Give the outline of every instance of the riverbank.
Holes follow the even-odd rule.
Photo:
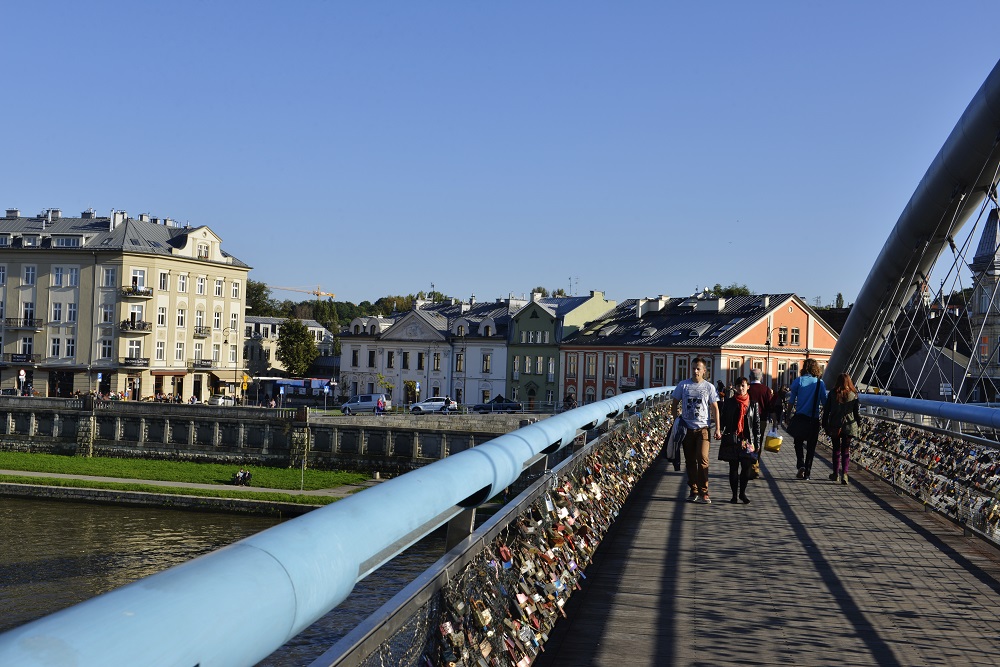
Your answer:
[[[248,486],[225,486],[187,482],[132,479],[99,476],[16,470],[0,470],[0,496],[126,505],[153,506],[194,511],[230,512],[263,516],[291,517],[298,516],[357,492],[378,483],[375,479],[356,484],[347,484],[327,489],[295,490]],[[289,498],[294,497],[296,501],[269,500],[255,497],[263,494]],[[214,495],[195,495],[185,491],[202,492],[211,491]],[[156,492],[156,487],[162,488],[163,492]],[[309,498],[316,499],[313,503],[307,502]],[[139,486],[145,490],[128,488]]]

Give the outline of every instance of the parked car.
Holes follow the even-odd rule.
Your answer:
[[[418,414],[433,412],[441,412],[445,410],[446,397],[430,397],[418,403],[413,404],[410,409],[411,413]],[[446,408],[450,411],[457,411],[458,405],[456,401],[450,400]]]
[[[524,411],[521,403],[505,399],[501,394],[488,402],[474,405],[470,410],[482,414],[496,412],[511,413]]]
[[[378,401],[380,396],[384,402],[386,411],[391,409],[391,401],[383,394],[361,394],[353,397],[339,407],[343,415],[348,415],[368,412],[375,413],[377,408]]]
[[[208,400],[207,404],[211,406],[231,406],[235,405],[235,399],[231,396],[220,394],[213,394]]]

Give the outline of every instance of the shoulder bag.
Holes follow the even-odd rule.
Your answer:
[[[814,400],[814,413],[812,416],[797,412],[789,421],[786,427],[786,431],[792,436],[794,440],[808,440],[814,438],[818,435],[820,425],[819,414],[820,387],[821,379],[817,379]]]

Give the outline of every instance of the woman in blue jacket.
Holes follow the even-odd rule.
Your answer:
[[[826,401],[827,389],[820,378],[821,372],[819,364],[815,359],[806,359],[800,372],[800,376],[794,380],[790,388],[789,409],[793,412],[793,416],[801,414],[811,419],[807,435],[803,438],[793,438],[799,479],[809,480],[820,429],[820,406]]]

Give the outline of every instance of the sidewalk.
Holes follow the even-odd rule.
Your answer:
[[[247,492],[278,493],[296,495],[342,498],[369,487],[377,484],[378,480],[370,480],[360,485],[345,485],[333,488],[316,490],[276,489],[261,487],[193,483],[94,476],[10,470],[0,470],[0,475],[47,478],[86,480],[90,481],[167,487],[174,488],[202,489],[232,492],[234,497]]]

